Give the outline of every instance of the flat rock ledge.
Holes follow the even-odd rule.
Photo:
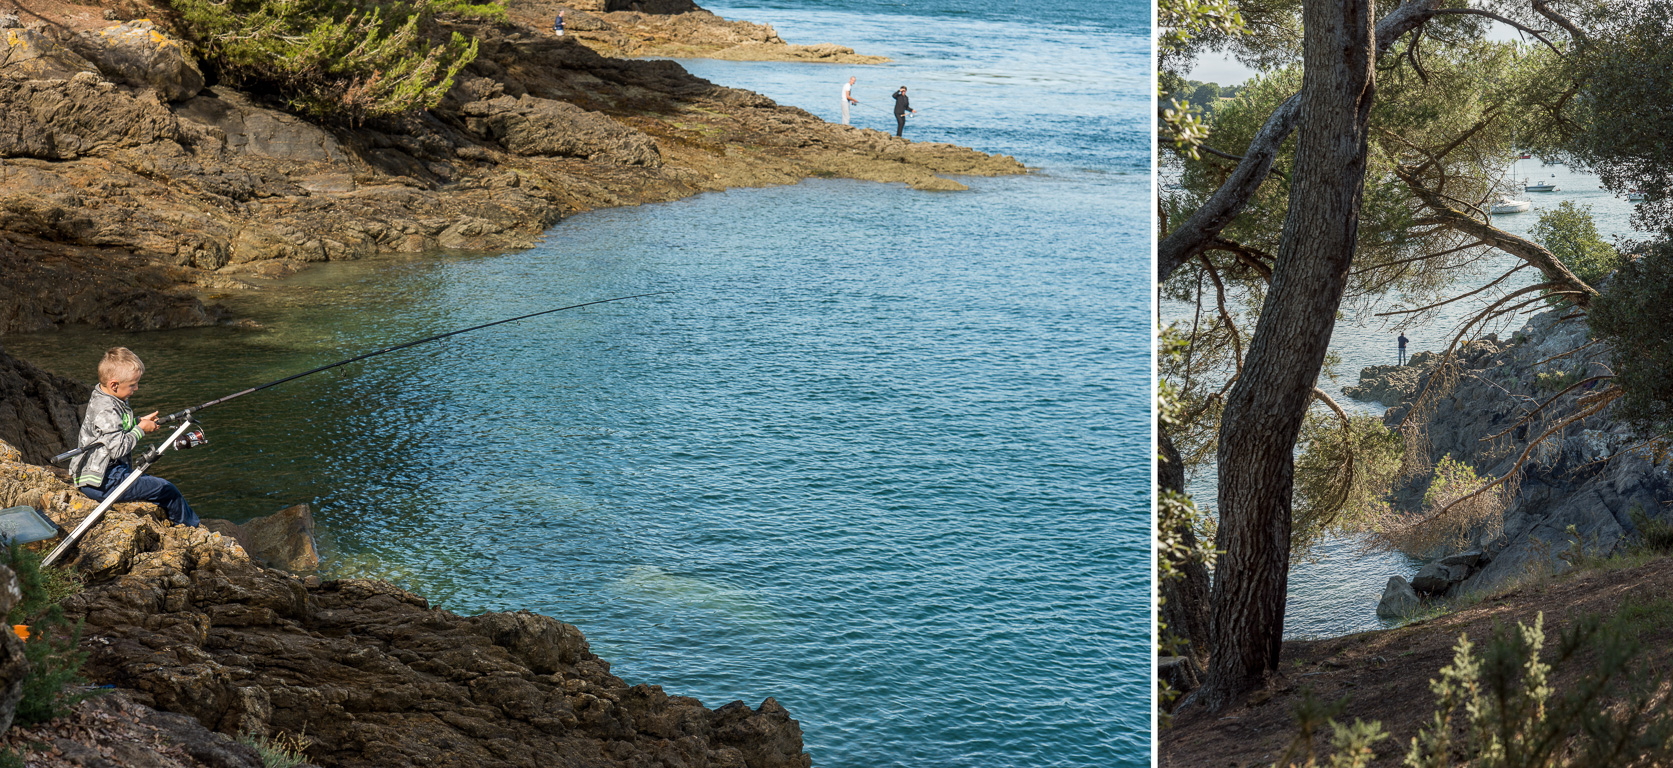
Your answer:
[[[627,685],[594,653],[577,627],[525,611],[459,616],[386,582],[368,579],[319,580],[257,565],[235,539],[202,528],[173,526],[154,504],[115,504],[70,560],[90,586],[64,602],[67,614],[84,619],[89,677],[119,687],[134,704],[185,715],[219,734],[307,735],[307,758],[320,766],[666,766],[686,768],[811,768],[797,721],[771,697],[753,709],[740,700],[711,710],[696,699],[665,693],[658,685]],[[0,506],[32,505],[71,528],[96,506],[44,467],[23,463],[20,450],[0,442]]]

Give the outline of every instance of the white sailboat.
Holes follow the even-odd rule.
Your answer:
[[[1494,214],[1504,214],[1524,212],[1528,211],[1531,207],[1531,201],[1525,201],[1517,200],[1507,197],[1503,197],[1491,207],[1490,212]]]

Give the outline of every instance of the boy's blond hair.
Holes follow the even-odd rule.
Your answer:
[[[100,362],[98,368],[99,382],[103,384],[116,380],[126,381],[144,374],[145,366],[138,356],[126,347],[116,347],[107,350]]]

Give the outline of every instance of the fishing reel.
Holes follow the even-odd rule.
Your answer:
[[[172,446],[174,450],[185,450],[207,444],[208,442],[205,432],[200,423],[197,429],[186,434],[174,440]]]

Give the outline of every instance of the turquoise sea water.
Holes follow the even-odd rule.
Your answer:
[[[578,625],[620,676],[719,704],[776,697],[800,720],[817,766],[1110,766],[1148,763],[1149,297],[1148,4],[1080,2],[1042,16],[1025,5],[786,1],[715,8],[729,17],[771,22],[792,42],[836,42],[898,61],[869,69],[782,63],[682,62],[699,75],[835,118],[841,81],[855,73],[868,106],[907,83],[922,114],[907,134],[1014,155],[1039,171],[1028,176],[969,180],[969,193],[920,193],[898,186],[826,179],[571,217],[530,251],[324,265],[235,305],[264,330],[220,328],[128,335],[79,330],[6,338],[8,350],[82,379],[104,345],[132,345],[150,366],[136,407],[167,411],[378,346],[547,307],[658,289],[679,293],[564,313],[396,353],[249,396],[204,414],[212,445],[169,458],[157,471],[181,484],[202,514],[240,519],[306,500],[315,506],[331,574],[386,577],[456,612],[530,608]],[[887,113],[856,111],[860,124],[893,127]]]

